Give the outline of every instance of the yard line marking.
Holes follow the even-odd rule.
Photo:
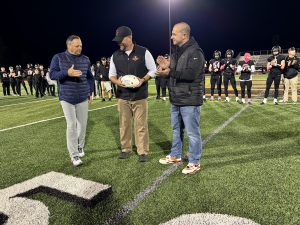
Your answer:
[[[37,121],[30,123],[17,126],[11,127],[9,128],[1,129],[0,132],[2,132],[15,129],[24,127],[37,124],[50,121],[62,118],[64,118],[64,116],[58,116],[60,117],[56,117],[43,120]],[[116,106],[118,105],[116,104],[112,105],[111,105],[98,108],[94,109],[88,110],[90,112],[99,110],[109,108]]]
[[[107,220],[104,224],[107,225],[112,225],[120,223],[123,218],[151,193],[155,191],[160,185],[160,184],[175,172],[179,165],[183,164],[182,163],[178,163],[171,166],[166,170],[163,173],[163,174],[158,177],[144,190],[137,195],[130,201],[123,206],[123,207],[119,209],[115,215]],[[223,129],[235,119],[245,110],[250,106],[246,105],[240,110],[223,123],[223,124],[214,130],[206,139],[201,142],[203,146],[213,139],[216,135],[220,133]]]
[[[47,119],[34,122],[26,124],[13,127],[2,129],[0,129],[0,132],[2,132],[14,129],[28,126],[40,123],[47,122],[52,120],[61,119],[59,118],[64,118],[64,116],[58,116],[60,117],[56,117]],[[107,106],[94,109],[88,110],[90,112],[99,110],[109,108],[116,106],[118,105],[116,104],[111,105]],[[154,98],[154,96],[150,96],[150,97],[147,98],[149,99]]]
[[[55,99],[48,99],[35,101],[31,101],[19,103],[9,104],[0,106],[0,108],[12,106],[26,104],[40,102],[48,101],[57,100],[57,98],[53,98]]]

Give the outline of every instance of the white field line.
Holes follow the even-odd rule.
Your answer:
[[[33,122],[21,125],[8,128],[2,129],[1,128],[0,132],[2,132],[15,129],[29,126],[41,123],[50,121],[62,118],[64,118],[64,116],[58,116],[60,117],[55,117],[43,120]],[[118,105],[116,104],[112,105],[111,105],[98,108],[94,109],[88,110],[90,112],[104,109],[109,108],[116,106]]]
[[[31,101],[19,103],[9,104],[0,106],[0,108],[2,108],[12,106],[20,105],[34,103],[42,102],[47,101],[57,100],[57,98],[52,98],[54,99],[48,99],[35,101]]]

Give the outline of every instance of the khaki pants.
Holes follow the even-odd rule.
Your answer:
[[[292,100],[293,102],[297,102],[297,88],[298,80],[298,76],[294,77],[296,78],[289,79],[285,78],[284,83],[285,83],[285,87],[283,101],[286,102],[288,101],[288,97],[289,89],[291,86],[292,96]]]
[[[149,151],[149,144],[148,121],[148,106],[147,99],[139,100],[135,101],[131,101],[119,99],[118,102],[119,119],[120,131],[120,139],[122,152],[127,152],[127,153],[131,152],[132,148],[132,123],[134,123],[135,144],[137,148],[138,156],[143,154],[147,155]]]

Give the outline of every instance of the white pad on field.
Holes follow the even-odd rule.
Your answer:
[[[196,214],[189,214],[180,216],[165,223],[161,224],[162,225],[259,225],[251,220],[239,217],[229,215],[219,214],[203,213],[200,213]]]

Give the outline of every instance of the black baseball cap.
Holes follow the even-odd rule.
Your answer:
[[[112,41],[119,42],[121,42],[124,38],[125,37],[130,36],[128,35],[132,35],[132,31],[129,27],[125,26],[120,26],[122,27],[118,27],[116,31],[116,35]]]

